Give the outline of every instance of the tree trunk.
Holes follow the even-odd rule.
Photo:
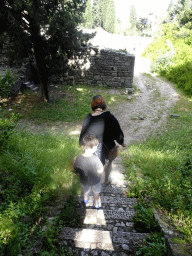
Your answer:
[[[42,90],[47,101],[49,102],[49,98],[48,83],[48,70],[46,64],[45,54],[43,44],[42,39],[37,36],[33,40],[34,51],[36,62],[37,67],[40,81],[41,82]]]
[[[48,80],[48,69],[46,63],[46,56],[44,47],[45,47],[42,36],[41,37],[40,30],[40,26],[35,18],[29,16],[29,23],[31,35],[31,39],[34,49],[34,53],[36,61],[37,68],[40,81],[42,88],[42,93],[43,95],[43,92],[46,99],[48,103],[49,101]],[[35,7],[38,12],[38,3],[35,3]]]

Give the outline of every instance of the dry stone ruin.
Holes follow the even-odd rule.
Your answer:
[[[102,49],[94,47],[83,48],[82,51],[77,53],[70,59],[69,64],[70,69],[69,70],[69,75],[68,79],[72,79],[76,84],[87,84],[101,86],[119,87],[123,87],[132,88],[134,70],[135,56],[126,52],[127,51],[121,51],[109,49]]]
[[[87,47],[82,47],[81,51],[77,52],[73,56],[69,61],[68,66],[68,72],[63,72],[61,69],[61,72],[56,74],[49,77],[49,82],[54,84],[59,83],[66,85],[67,84],[73,85],[84,84],[88,84],[96,86],[108,86],[117,88],[120,87],[132,88],[133,82],[134,66],[135,60],[135,56],[123,50],[117,50],[100,48],[98,47],[89,46]],[[6,71],[10,69],[8,62],[6,45],[5,44],[1,52],[0,61],[1,75],[5,75]],[[35,61],[34,57],[26,59],[24,63],[19,67],[17,66],[10,68],[20,70],[19,74],[22,76],[20,80],[27,82],[28,77],[22,77],[25,73],[27,65],[33,58],[34,65],[35,65]],[[15,88],[11,88],[16,96]],[[29,82],[33,84],[33,80]],[[29,87],[28,83],[26,87]]]

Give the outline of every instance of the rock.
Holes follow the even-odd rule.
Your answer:
[[[122,244],[123,251],[124,250],[128,250],[126,251],[130,250],[129,246],[126,244]]]
[[[108,256],[110,255],[102,251],[101,256]]]
[[[132,98],[132,96],[128,96],[127,99],[127,100],[131,100]]]
[[[123,208],[119,208],[118,211],[119,213],[123,213],[124,212]]]
[[[93,251],[90,253],[94,256],[98,256],[98,252],[97,251]]]
[[[83,250],[81,253],[81,256],[88,256]]]
[[[37,253],[35,254],[39,253],[43,245],[43,243],[39,240],[37,240],[31,250],[32,253]]]
[[[128,88],[128,94],[130,94],[134,93],[135,89],[134,91],[134,88]]]
[[[118,229],[117,227],[114,227],[113,230],[114,233],[116,233]]]
[[[178,118],[180,116],[176,114],[172,114],[171,117],[174,118]]]
[[[145,117],[141,116],[137,118],[140,120],[144,120],[144,118]]]

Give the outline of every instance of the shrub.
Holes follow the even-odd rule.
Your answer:
[[[166,256],[167,254],[166,241],[164,237],[163,237],[161,233],[152,233],[150,236],[145,239],[144,245],[140,247],[140,248],[136,253],[136,255],[141,256],[155,256],[153,255],[160,256]]]
[[[10,90],[11,84],[14,84],[14,80],[16,80],[11,77],[11,70],[8,70],[5,76],[3,78],[0,74],[0,101],[2,97],[3,98],[7,98],[8,94]]]
[[[156,230],[158,230],[158,227],[153,214],[153,210],[150,205],[150,203],[146,200],[139,200],[137,205],[133,206],[136,211],[136,213],[133,219],[134,223],[134,226],[137,231],[145,233],[146,232],[153,232]]]
[[[143,54],[144,57],[148,57],[152,60],[151,67],[151,71],[156,72],[165,77],[169,80],[173,82],[181,89],[182,89],[185,94],[191,96],[192,94],[192,53],[191,49],[192,41],[192,34],[191,29],[188,29],[187,24],[180,29],[176,24],[167,24],[162,26],[161,27],[161,36],[156,38],[152,44],[148,46]],[[170,42],[174,46],[172,47],[166,42]]]

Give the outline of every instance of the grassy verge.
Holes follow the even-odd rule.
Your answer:
[[[18,114],[22,116],[22,118],[34,121],[39,124],[46,122],[56,122],[60,121],[71,122],[71,121],[76,122],[82,121],[85,117],[85,113],[91,112],[90,104],[91,100],[94,95],[101,94],[105,99],[108,105],[109,109],[114,106],[119,102],[126,100],[126,95],[121,94],[111,94],[108,88],[99,87],[99,88],[89,86],[85,85],[79,86],[64,86],[58,84],[58,85],[50,87],[50,96],[52,100],[52,104],[48,104],[40,100],[40,93],[36,94],[28,92],[24,94],[20,94],[13,102],[5,101],[7,102],[2,103],[5,117],[10,117],[11,113]],[[118,91],[123,92],[124,90],[123,88]],[[10,113],[10,108],[12,110]]]
[[[71,162],[74,156],[79,153],[78,141],[74,138],[70,138],[63,135],[43,134],[35,135],[31,133],[21,132],[14,131],[14,122],[11,122],[1,116],[0,119],[0,227],[1,231],[0,236],[0,255],[17,255],[21,253],[25,255],[23,250],[30,249],[38,237],[42,235],[42,227],[46,222],[46,213],[47,207],[54,206],[59,195],[63,195],[64,199],[71,195],[75,195],[80,192],[80,186],[77,178],[72,171],[72,167]],[[47,230],[43,235],[47,235],[50,243],[54,242],[52,228],[50,228],[50,234]],[[48,254],[51,255],[58,255],[56,254]]]
[[[179,117],[169,117],[165,128],[158,133],[162,135],[151,138],[148,138],[145,142],[132,144],[124,153],[124,163],[127,168],[127,178],[131,181],[130,188],[128,195],[132,197],[146,198],[151,198],[154,205],[162,210],[164,214],[169,215],[172,221],[179,231],[181,231],[186,242],[192,243],[192,170],[192,100],[184,96],[181,95],[173,111]]]

